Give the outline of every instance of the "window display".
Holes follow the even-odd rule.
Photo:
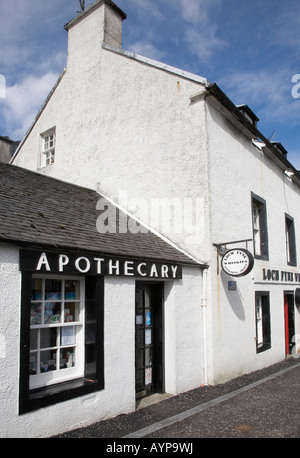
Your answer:
[[[83,372],[83,350],[84,344],[83,331],[83,308],[81,298],[82,283],[79,279],[32,278],[32,285],[30,323],[30,354],[29,361],[30,387],[35,388],[58,382],[65,378],[72,368],[71,376],[82,376]]]

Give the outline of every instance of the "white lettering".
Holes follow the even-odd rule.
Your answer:
[[[102,264],[101,266],[102,262],[106,261],[102,258],[94,258],[94,261],[98,262],[97,263],[97,274],[101,274],[102,272]]]
[[[148,275],[147,274],[146,272],[142,272],[142,266],[147,266],[146,263],[142,263],[137,266],[137,270],[139,274],[139,275],[144,276]]]
[[[96,209],[102,212],[97,219],[96,223],[96,227],[98,232],[103,234],[108,233],[116,233],[116,207],[108,202],[106,199],[102,198],[97,201]]]
[[[151,268],[150,275],[150,277],[158,277],[158,275],[157,268],[155,264],[153,264]]]
[[[172,271],[173,275],[173,278],[176,278],[176,274],[178,269],[178,266],[171,266]]]
[[[82,273],[87,273],[90,269],[90,262],[87,258],[83,257],[76,259],[75,264],[76,269]],[[86,263],[86,267],[84,269],[80,267],[80,262],[83,261]]]
[[[113,442],[113,445],[108,445],[106,448],[106,453],[130,453],[134,455],[135,456],[138,454],[141,446],[140,445],[122,444],[118,444],[115,442]]]
[[[134,267],[134,263],[130,261],[126,261],[124,264],[124,275],[127,276],[134,276],[134,270],[133,272]]]
[[[297,83],[292,89],[292,94],[293,98],[298,99],[300,98],[300,74],[294,74],[292,78],[292,83]]]
[[[162,265],[161,271],[161,275],[163,279],[164,277],[168,278],[169,277],[168,272],[168,266],[164,265]]]
[[[59,256],[59,272],[63,272],[63,267],[69,263],[69,259],[68,256],[62,254],[60,255]]]
[[[115,274],[118,275],[119,275],[119,261],[117,260],[115,265],[113,265],[113,261],[111,260],[109,260],[109,275],[113,275],[113,271],[115,271]]]
[[[41,270],[41,268],[44,264],[45,266],[47,271],[49,271],[51,270],[49,265],[47,257],[45,253],[42,253],[42,254],[38,262],[38,264],[36,270]]]

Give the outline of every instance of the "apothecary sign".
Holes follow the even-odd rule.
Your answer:
[[[136,277],[156,279],[182,279],[182,269],[181,265],[142,260],[136,261],[130,259],[114,258],[99,255],[62,253],[44,252],[25,250],[20,250],[20,270],[25,271],[38,273],[73,274],[98,275],[117,276]]]
[[[224,272],[229,275],[235,277],[244,276],[250,273],[253,267],[254,263],[254,259],[252,254],[248,250],[240,248],[235,248],[237,249],[232,249],[226,252],[222,258],[221,264]]]

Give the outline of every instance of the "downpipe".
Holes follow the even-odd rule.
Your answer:
[[[203,383],[204,385],[208,385],[208,363],[207,340],[207,282],[208,270],[206,267],[203,271],[202,284],[202,304],[201,302],[202,309],[203,331]]]

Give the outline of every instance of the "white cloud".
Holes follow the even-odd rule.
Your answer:
[[[155,45],[148,41],[141,41],[132,44],[131,47],[132,48],[134,53],[144,56],[150,58],[148,59],[160,60],[164,57],[165,53],[157,48]]]
[[[291,73],[287,70],[283,70],[273,73],[266,70],[252,72],[242,72],[232,75],[228,75],[220,80],[219,84],[236,104],[241,104],[254,105],[258,111],[257,115],[265,121],[271,121],[285,123],[295,126],[300,124],[300,104],[298,98],[296,101],[292,96],[292,92]]]
[[[10,136],[14,139],[22,139],[22,138],[34,120],[39,110],[55,83],[59,75],[52,72],[49,72],[40,77],[35,75],[28,76],[18,83],[11,87],[7,87],[5,104],[3,111],[3,116]]]
[[[197,27],[190,28],[185,31],[185,39],[189,46],[191,51],[196,54],[199,59],[203,61],[207,61],[214,53],[218,48],[225,46],[225,42],[217,37],[217,27],[213,25],[208,26],[210,27],[196,28]]]
[[[157,19],[162,19],[163,17],[160,6],[158,4],[155,0],[130,0],[130,4],[134,6],[135,8],[135,12],[140,16],[151,16],[156,18]],[[120,1],[118,5],[122,8],[121,2]]]
[[[203,24],[211,22],[210,15],[210,10],[215,7],[223,0],[209,0],[211,1],[203,0],[177,0],[176,3],[179,7],[181,11],[182,18],[186,21],[192,24],[197,25]]]
[[[210,0],[209,2],[206,0],[177,0],[173,2],[173,6],[180,14],[182,19],[186,24],[184,27],[183,36],[185,41],[188,45],[192,53],[196,55],[201,61],[207,61],[213,54],[216,50],[226,45],[226,44],[222,38],[218,37],[218,28],[215,18],[214,9],[224,1],[222,0]],[[170,2],[173,0],[167,0]]]

